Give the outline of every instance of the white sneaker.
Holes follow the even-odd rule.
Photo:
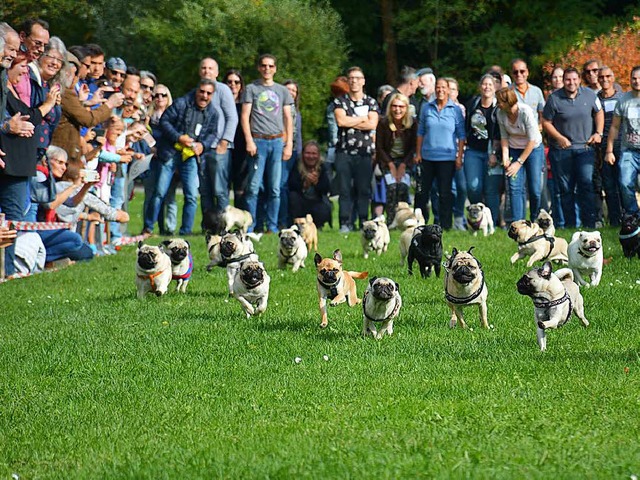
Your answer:
[[[463,217],[454,217],[454,223],[453,227],[455,231],[456,230],[466,231],[467,227],[466,229],[465,221]]]
[[[351,229],[348,225],[344,224],[346,225],[341,225],[340,230],[339,228],[339,233],[342,234],[350,233]]]

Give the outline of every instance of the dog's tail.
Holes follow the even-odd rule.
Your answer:
[[[352,278],[359,279],[366,279],[368,276],[368,272],[360,272],[348,271],[348,273]]]
[[[569,268],[562,268],[553,273],[562,281],[567,280],[574,281],[574,276],[573,271]]]

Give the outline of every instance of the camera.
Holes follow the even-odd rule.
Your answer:
[[[85,169],[81,169],[80,172],[83,177],[85,182],[87,183],[91,183],[96,182],[100,180],[100,176],[97,170]]]

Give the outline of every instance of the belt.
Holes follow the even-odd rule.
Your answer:
[[[271,135],[267,135],[255,134],[253,133],[251,134],[253,138],[269,140],[271,140],[284,137],[284,133],[282,132],[277,134]]]

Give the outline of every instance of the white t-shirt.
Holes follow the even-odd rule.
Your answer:
[[[518,102],[518,115],[516,120],[513,124],[508,118],[507,113],[501,110],[497,111],[497,116],[502,139],[508,139],[509,147],[516,149],[525,149],[529,141],[534,141],[537,148],[542,142],[542,138],[538,125],[537,114],[526,104]]]

